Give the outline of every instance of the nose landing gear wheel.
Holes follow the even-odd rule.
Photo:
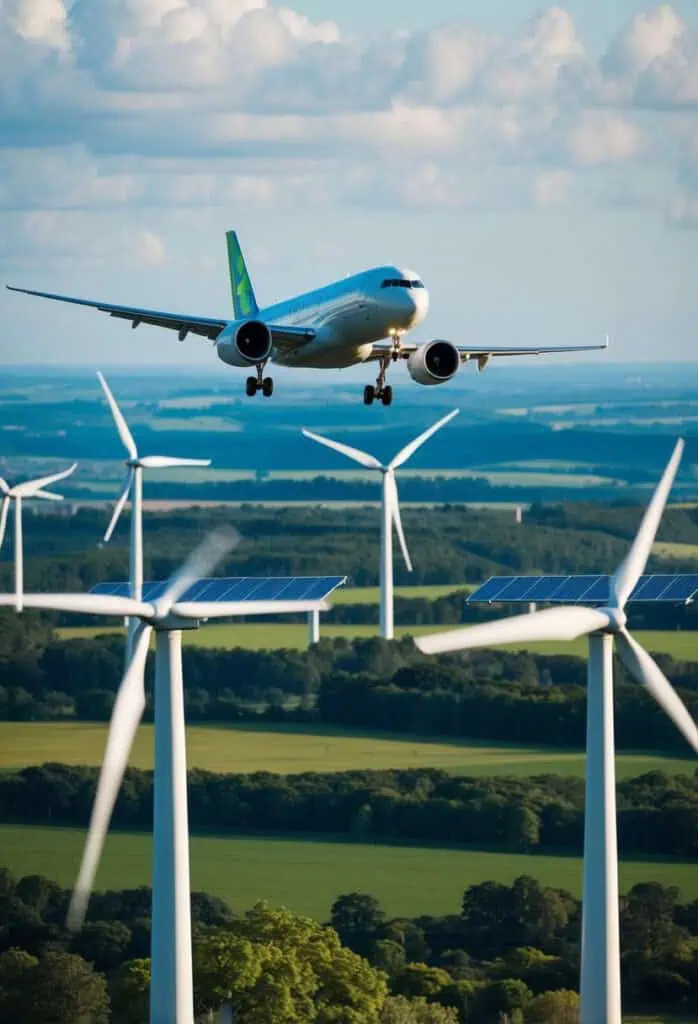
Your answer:
[[[383,389],[381,395],[381,399],[382,403],[385,407],[392,405],[392,400],[393,394],[391,385],[385,385]]]
[[[273,379],[270,377],[265,377],[262,383],[262,392],[265,397],[270,397],[273,393],[274,384],[273,383]]]
[[[366,385],[364,389],[364,396],[363,400],[365,405],[371,405],[376,397],[376,390],[373,385]]]

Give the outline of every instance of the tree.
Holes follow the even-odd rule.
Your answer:
[[[105,979],[80,957],[74,954],[49,952],[40,960],[20,951],[13,950],[1,956],[0,975],[2,979],[0,1004],[15,1008],[15,1016],[0,1017],[7,1024],[21,1020],[23,1024],[82,1024],[107,1024],[109,1017],[109,1000]]]
[[[125,953],[131,942],[132,935],[130,929],[120,921],[98,921],[96,922],[87,922],[73,940],[72,950],[94,965],[97,970],[105,972],[113,971],[123,963]]]
[[[38,965],[38,959],[23,950],[14,948],[0,955],[0,1024],[11,1024],[22,1019],[23,1008],[28,986],[28,978]]]
[[[428,1003],[425,998],[409,999],[399,995],[390,997],[385,1002],[380,1017],[380,1024],[458,1024],[458,1014],[455,1009],[435,1003]]]
[[[384,922],[385,916],[377,899],[369,894],[352,893],[339,896],[332,905],[330,923],[339,936],[342,943],[361,955],[367,955],[378,930]]]
[[[216,1011],[228,1000],[235,1006],[239,1006],[251,989],[259,982],[263,967],[263,957],[253,943],[226,932],[214,932],[197,938],[194,947],[195,1003],[197,1013]]]
[[[241,918],[232,922],[222,931],[197,937],[195,981],[201,1008],[214,1008],[229,1000],[239,1024],[376,1024],[387,990],[385,976],[349,949],[342,947],[336,932],[308,918],[296,916],[285,910],[272,910],[264,904],[258,904]]]
[[[124,963],[112,979],[109,986],[114,1022],[120,1024],[147,1024],[149,1015],[150,959],[137,959]]]
[[[427,997],[435,995],[445,986],[452,982],[450,975],[443,968],[433,967],[420,963],[406,965],[392,980],[392,986],[395,993],[410,997]]]
[[[22,877],[15,885],[15,895],[27,905],[36,910],[43,917],[50,905],[62,895],[62,889],[57,883],[40,875],[29,875]]]
[[[369,958],[374,967],[385,972],[390,977],[396,974],[405,966],[406,958],[403,946],[397,942],[389,939],[382,939],[375,942],[372,947]]]
[[[579,1024],[579,994],[573,990],[559,990],[546,992],[534,997],[525,1009],[525,1024]]]

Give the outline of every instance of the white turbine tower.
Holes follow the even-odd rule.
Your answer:
[[[194,1024],[186,751],[182,665],[182,629],[193,628],[203,619],[304,612],[327,609],[325,602],[316,600],[182,601],[194,581],[206,576],[238,541],[238,535],[233,529],[221,529],[211,534],[170,580],[160,597],[151,602],[103,594],[25,594],[26,607],[111,617],[124,616],[139,619],[132,651],[115,702],[81,866],[66,921],[73,930],[82,926],[117,795],[129,760],[130,749],[146,705],[144,677],[151,635],[156,633],[154,808],[150,1023],[155,1024]],[[14,596],[0,594],[0,606],[14,605]]]
[[[393,525],[397,533],[403,556],[408,571],[412,572],[412,565],[402,525],[395,473],[430,437],[454,418],[461,410],[453,410],[408,444],[385,466],[373,456],[357,449],[316,434],[306,429],[301,430],[304,436],[340,453],[367,469],[382,473],[382,498],[380,554],[380,635],[385,639],[394,639],[393,557],[392,538]]]
[[[125,483],[104,536],[104,541],[109,542],[130,494],[132,501],[129,578],[131,586],[131,597],[138,601],[142,598],[143,575],[143,530],[142,469],[164,469],[186,467],[208,467],[211,460],[153,455],[149,456],[139,456],[135,441],[123,415],[102,373],[98,371],[97,375],[110,408],[120,438],[128,455],[126,462],[127,474]],[[129,658],[132,650],[135,625],[129,619],[127,626],[126,658]]]
[[[613,644],[630,677],[644,685],[698,754],[698,729],[689,712],[653,658],[626,630],[625,606],[645,568],[681,457],[684,442],[679,441],[648,507],[628,554],[611,578],[609,606],[602,608],[562,606],[415,639],[416,646],[426,654],[446,653],[502,644],[532,641],[573,640],[587,635],[589,642],[587,700],[586,777],[581,976],[581,1024],[621,1024],[620,960],[613,698]]]
[[[23,566],[23,533],[22,504],[24,499],[41,499],[55,501],[62,501],[64,496],[45,490],[45,488],[71,475],[78,464],[74,463],[70,468],[61,472],[32,480],[10,487],[4,479],[0,478],[0,491],[2,495],[0,506],[0,549],[4,539],[10,503],[15,500],[14,544],[15,552],[15,608],[19,613],[23,608],[24,571]]]

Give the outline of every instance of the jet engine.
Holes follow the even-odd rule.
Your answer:
[[[419,347],[409,357],[407,361],[408,371],[413,380],[422,385],[437,385],[451,380],[457,372],[460,366],[460,356],[458,351],[452,343],[444,340],[432,340]]]
[[[233,332],[226,338],[219,339],[218,352],[220,358],[231,366],[246,367],[263,362],[271,355],[273,344],[271,331],[265,323],[257,320],[247,320],[234,327]]]

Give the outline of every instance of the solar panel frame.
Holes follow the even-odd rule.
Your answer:
[[[309,577],[235,577],[203,578],[194,582],[180,599],[181,603],[195,603],[199,602],[216,603],[231,602],[308,600],[321,601],[346,582],[347,576],[313,576]],[[89,593],[128,597],[132,588],[127,581],[97,583]],[[169,581],[148,581],[143,584],[143,601],[152,602],[163,594]]]
[[[467,602],[475,604],[512,603],[532,603],[606,605],[610,598],[610,576],[600,575],[537,576],[491,577],[467,597]],[[698,574],[646,574],[641,577],[629,598],[630,602],[656,603],[660,602],[684,604],[692,602],[698,594]]]

